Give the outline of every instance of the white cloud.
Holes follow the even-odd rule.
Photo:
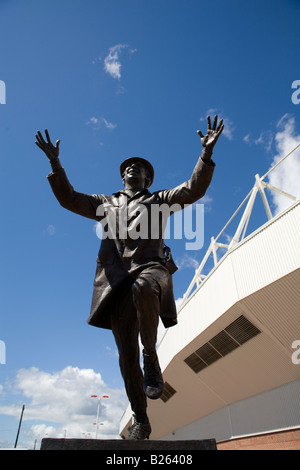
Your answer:
[[[93,116],[85,123],[88,125],[98,126],[99,124],[99,119],[94,116]]]
[[[178,310],[183,300],[183,297],[180,297],[176,299],[175,302],[177,310]]]
[[[118,126],[117,125],[110,122],[104,118],[102,118],[102,121],[107,129],[113,130],[114,129]]]
[[[274,186],[296,197],[300,198],[300,149],[298,149],[288,157],[274,170],[269,175],[269,183]],[[300,134],[296,134],[295,124],[295,120],[293,117],[286,114],[280,120],[277,125],[277,132],[275,136],[275,140],[277,153],[274,158],[271,167],[275,165],[278,161],[294,149],[300,142]],[[293,201],[273,191],[270,192],[275,208],[275,213],[279,213],[290,205]]]
[[[120,80],[121,76],[121,71],[122,65],[120,61],[120,56],[123,49],[127,49],[130,55],[134,54],[138,50],[130,47],[126,44],[117,44],[117,45],[110,47],[108,55],[104,58],[104,69],[112,78]],[[124,93],[124,88],[120,88],[118,93]]]
[[[175,261],[178,268],[178,269],[189,268],[194,268],[195,270],[197,269],[199,265],[199,261],[191,256],[186,254],[185,254],[181,257],[176,259]]]
[[[246,134],[248,135],[244,136],[243,141],[246,143],[250,143],[250,134]]]
[[[212,207],[213,199],[212,197],[206,194],[205,196],[201,198],[200,203],[203,204],[204,204],[204,208],[205,212],[207,212],[211,211]]]
[[[111,75],[114,79],[120,79],[121,77],[121,67],[122,67],[121,63],[119,59],[122,49],[129,47],[125,44],[117,44],[109,49],[109,54],[105,57],[104,62],[104,67],[105,71]]]
[[[108,120],[104,117],[98,118],[94,116],[92,116],[87,122],[86,120],[86,125],[90,125],[92,126],[94,130],[96,130],[100,129],[102,125],[104,125],[106,129],[111,130],[115,129],[117,126],[117,124],[114,124]]]
[[[270,153],[274,139],[274,133],[270,130],[265,130],[261,131],[258,137],[252,137],[250,133],[244,136],[243,139],[244,142],[249,145],[255,144],[256,145],[262,145],[268,153],[269,151]]]
[[[99,61],[100,63],[102,59],[100,55],[99,57],[96,57],[96,58],[92,60],[92,64],[94,65],[98,63]]]
[[[224,128],[223,133],[223,134],[227,139],[232,140],[233,137],[233,133],[235,129],[234,124],[229,118],[225,117],[223,117]],[[220,116],[220,118],[221,120],[222,116]]]
[[[40,370],[34,367],[27,369],[22,369],[18,371],[11,393],[22,393],[26,403],[23,421],[30,420],[36,421],[27,432],[27,438],[31,446],[35,439],[39,439],[48,435],[48,437],[62,437],[66,434],[69,438],[81,438],[83,433],[91,433],[91,437],[95,437],[95,422],[97,410],[97,399],[90,396],[94,394],[100,395],[105,394],[109,395],[109,399],[102,400],[100,411],[100,421],[105,424],[99,428],[98,438],[115,439],[119,438],[119,422],[127,403],[126,395],[124,389],[109,389],[105,384],[100,374],[91,369],[83,369],[69,366],[62,370],[51,373]],[[18,418],[20,413],[20,407],[15,405],[0,406],[0,414],[11,415]]]
[[[56,231],[56,229],[54,225],[50,224],[49,224],[44,231],[45,234],[51,236],[55,235]]]
[[[109,356],[113,356],[118,358],[119,356],[119,354],[117,348],[114,349],[109,346],[106,346],[105,348],[107,352],[107,353]]]
[[[273,141],[273,134],[272,132],[268,130],[269,131],[262,131],[257,139],[253,140],[256,145],[262,145],[268,153],[271,149],[271,148]]]

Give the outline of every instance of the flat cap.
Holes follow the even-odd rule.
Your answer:
[[[135,161],[138,162],[142,163],[147,169],[149,172],[150,177],[150,181],[147,185],[147,188],[150,187],[153,182],[154,178],[154,171],[153,167],[149,161],[140,157],[131,157],[125,160],[124,160],[120,166],[120,172],[121,176],[122,176],[125,170],[128,165]]]

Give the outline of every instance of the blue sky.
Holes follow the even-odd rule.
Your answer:
[[[175,299],[182,298],[208,246],[212,235],[216,236],[254,184],[254,175],[265,173],[276,159],[292,150],[300,141],[300,106],[292,101],[292,83],[300,78],[299,64],[300,42],[299,24],[300,4],[295,0],[233,0],[208,2],[200,0],[0,0],[0,79],[5,85],[5,104],[0,104],[1,280],[0,340],[6,344],[6,364],[0,364],[0,447],[13,446],[23,402],[26,406],[19,446],[29,447],[46,435],[55,436],[80,437],[89,432],[93,438],[96,403],[91,394],[109,394],[110,398],[102,402],[100,437],[115,437],[118,432],[118,422],[127,403],[119,370],[115,345],[111,332],[87,325],[99,242],[93,221],[79,217],[61,208],[53,196],[46,177],[50,170],[48,160],[34,144],[36,130],[48,129],[53,140],[61,139],[60,152],[61,161],[74,187],[81,192],[111,194],[122,187],[118,166],[127,156],[138,155],[151,161],[155,169],[154,190],[174,187],[189,178],[201,151],[197,128],[206,131],[206,114],[218,114],[224,118],[225,130],[216,146],[213,158],[216,164],[213,180],[204,200],[204,247],[200,250],[186,251],[184,239],[169,241],[175,259],[180,268],[174,277]],[[293,193],[299,191],[299,156],[293,156],[291,165],[277,175],[276,184]],[[250,230],[265,222],[266,216],[259,200]],[[271,208],[279,211],[277,200],[270,198]],[[234,228],[226,231],[227,240],[233,234]]]

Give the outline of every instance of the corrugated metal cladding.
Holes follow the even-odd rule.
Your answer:
[[[288,210],[270,221],[263,227],[252,234],[239,245],[236,248],[231,254],[232,265],[236,282],[236,286],[239,298],[241,299],[297,269],[300,265],[300,203],[298,202]]]
[[[195,373],[197,373],[228,354],[248,341],[259,334],[260,330],[251,323],[245,316],[241,315],[223,330],[198,349],[193,353],[187,357],[184,361]]]

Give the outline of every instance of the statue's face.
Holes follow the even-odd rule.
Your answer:
[[[138,161],[133,161],[126,167],[124,172],[123,175],[123,179],[124,185],[125,187],[129,185],[132,187],[145,188],[146,186],[146,180],[148,176],[148,171],[142,163]]]

